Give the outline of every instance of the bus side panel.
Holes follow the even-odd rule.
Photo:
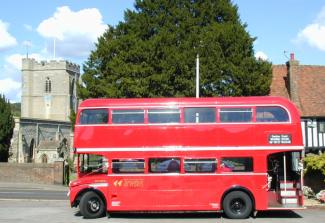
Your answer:
[[[218,200],[222,206],[222,195],[225,195],[228,191],[235,190],[245,190],[251,193],[251,197],[252,195],[255,203],[255,207],[253,207],[257,210],[266,210],[267,208],[267,200],[268,202],[267,194],[265,186],[266,186],[265,182],[267,182],[267,177],[262,175],[258,176],[248,175],[243,176],[228,174],[230,175],[224,175],[221,182],[220,183],[220,188],[224,188],[224,190],[220,195],[220,197],[218,197]]]

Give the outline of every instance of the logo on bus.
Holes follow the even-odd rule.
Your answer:
[[[115,180],[113,183],[114,186],[116,187],[120,187],[135,188],[139,188],[143,187],[144,184],[143,179],[123,179],[121,180]]]

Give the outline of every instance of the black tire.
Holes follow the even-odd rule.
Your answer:
[[[247,193],[240,191],[232,191],[226,195],[222,203],[224,212],[226,216],[232,219],[243,219],[248,217],[252,213],[253,207],[252,201],[250,197]]]
[[[79,205],[80,212],[84,217],[85,218],[90,218],[88,219],[103,217],[106,210],[105,204],[103,200],[99,195],[92,191],[88,191],[82,196]]]

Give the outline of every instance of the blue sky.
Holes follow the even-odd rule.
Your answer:
[[[94,47],[94,41],[107,29],[107,24],[114,25],[123,20],[124,12],[127,8],[133,9],[134,0],[72,0],[68,1],[58,0],[49,1],[37,0],[22,1],[12,0],[1,2],[0,15],[0,93],[4,93],[12,102],[20,101],[21,89],[21,58],[25,56],[28,50],[29,56],[40,60],[46,60],[53,59],[53,44],[55,39],[56,46],[55,59],[65,59],[81,65],[87,58],[90,52]],[[256,55],[268,60],[274,64],[285,64],[291,52],[295,52],[295,57],[302,64],[308,64],[325,65],[325,0],[232,0],[238,5],[241,21],[247,24],[247,30],[252,36],[257,37],[254,46]]]

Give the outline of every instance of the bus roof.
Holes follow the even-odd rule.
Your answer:
[[[293,105],[288,99],[280,97],[266,96],[256,96],[252,97],[220,97],[198,98],[193,98],[189,97],[185,98],[129,98],[113,99],[109,98],[87,99],[80,104],[79,108],[92,107],[110,107],[123,106],[127,105],[131,107],[136,106],[164,106],[168,105],[172,106],[183,105],[189,106],[188,105],[242,105],[266,105],[271,104],[275,105],[280,105],[291,109]]]

